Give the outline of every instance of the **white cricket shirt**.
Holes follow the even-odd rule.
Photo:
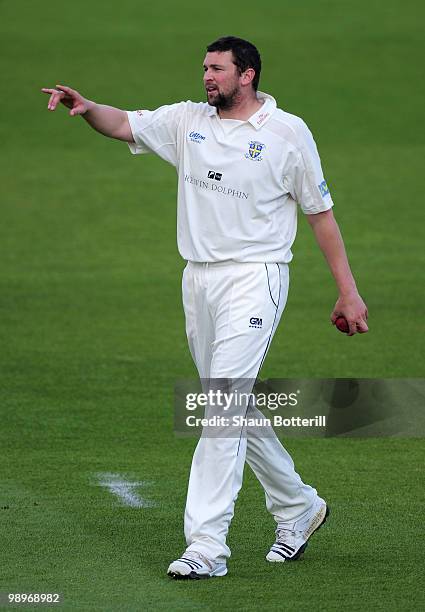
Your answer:
[[[278,109],[273,97],[258,91],[258,98],[264,100],[262,107],[246,121],[220,119],[216,108],[204,103],[182,102],[150,110],[127,111],[128,117],[135,143],[128,143],[132,154],[155,153],[176,167],[178,175],[177,241],[180,254],[186,260],[197,262],[213,262],[229,260],[243,262],[288,263],[292,258],[291,247],[295,238],[297,223],[297,203],[306,214],[314,214],[330,209],[333,203],[323,175],[319,156],[311,133],[302,119]]]

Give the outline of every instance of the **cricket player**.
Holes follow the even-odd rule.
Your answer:
[[[154,153],[176,167],[178,177],[177,228],[179,253],[187,262],[182,281],[183,301],[189,346],[201,379],[210,381],[239,380],[252,387],[262,365],[285,306],[288,290],[291,249],[296,233],[298,206],[306,216],[336,282],[339,295],[331,316],[333,324],[340,315],[348,321],[350,335],[367,332],[367,309],[357,290],[348,262],[342,238],[332,211],[333,204],[313,137],[303,120],[278,108],[273,96],[258,91],[261,68],[260,52],[250,42],[232,36],[220,38],[208,46],[203,65],[206,102],[181,102],[150,110],[125,111],[86,99],[75,90],[63,85],[41,90],[49,95],[48,109],[54,111],[60,102],[69,108],[71,116],[81,115],[91,127],[106,136],[127,142],[133,154]],[[194,579],[225,576],[230,552],[226,540],[246,460],[265,490],[266,506],[277,523],[275,540],[266,556],[269,563],[299,560],[312,534],[327,520],[328,506],[314,488],[304,483],[296,472],[291,458],[275,435],[244,435],[242,425],[236,436],[201,436],[192,460],[184,522],[187,548],[180,558],[170,564],[168,574],[175,579]],[[245,415],[256,417],[259,412],[252,403],[246,405]]]

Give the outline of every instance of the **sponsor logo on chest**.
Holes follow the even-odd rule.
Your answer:
[[[188,134],[188,138],[189,138],[191,142],[195,142],[195,143],[199,144],[206,140],[206,137],[202,134],[198,132],[194,131],[192,131]]]
[[[193,186],[199,190],[211,191],[222,196],[228,196],[239,199],[246,200],[249,198],[249,194],[237,188],[235,188],[229,185],[221,185],[214,181],[221,181],[223,174],[219,172],[212,171],[208,171],[207,177],[210,181],[187,174],[184,175],[184,182]]]

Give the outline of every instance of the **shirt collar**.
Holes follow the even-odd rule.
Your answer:
[[[276,100],[271,96],[263,92],[258,91],[257,95],[259,99],[264,101],[263,105],[259,108],[257,112],[252,115],[248,120],[257,130],[259,129],[269,120],[276,109],[277,105]]]
[[[261,128],[271,117],[275,110],[277,106],[276,100],[270,95],[260,91],[257,91],[257,96],[260,100],[264,100],[263,105],[259,108],[257,112],[252,115],[247,121],[251,123],[257,130]],[[208,115],[210,116],[217,115],[217,110],[215,106],[208,106]]]

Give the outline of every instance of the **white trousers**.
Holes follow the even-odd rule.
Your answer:
[[[191,353],[201,379],[243,379],[255,382],[286,304],[289,284],[289,272],[287,264],[241,263],[224,262],[207,264],[189,262],[184,270],[182,286],[187,336]],[[265,437],[257,430],[259,435],[232,437],[201,437],[194,453],[189,480],[185,518],[185,533],[188,549],[200,552],[210,559],[222,562],[231,555],[225,539],[234,511],[234,505],[242,483],[245,458],[265,490],[266,506],[277,522],[294,522],[310,509],[317,494],[316,490],[303,482],[295,471],[293,460],[272,431],[270,437]],[[246,417],[251,418],[264,416],[250,403]]]

